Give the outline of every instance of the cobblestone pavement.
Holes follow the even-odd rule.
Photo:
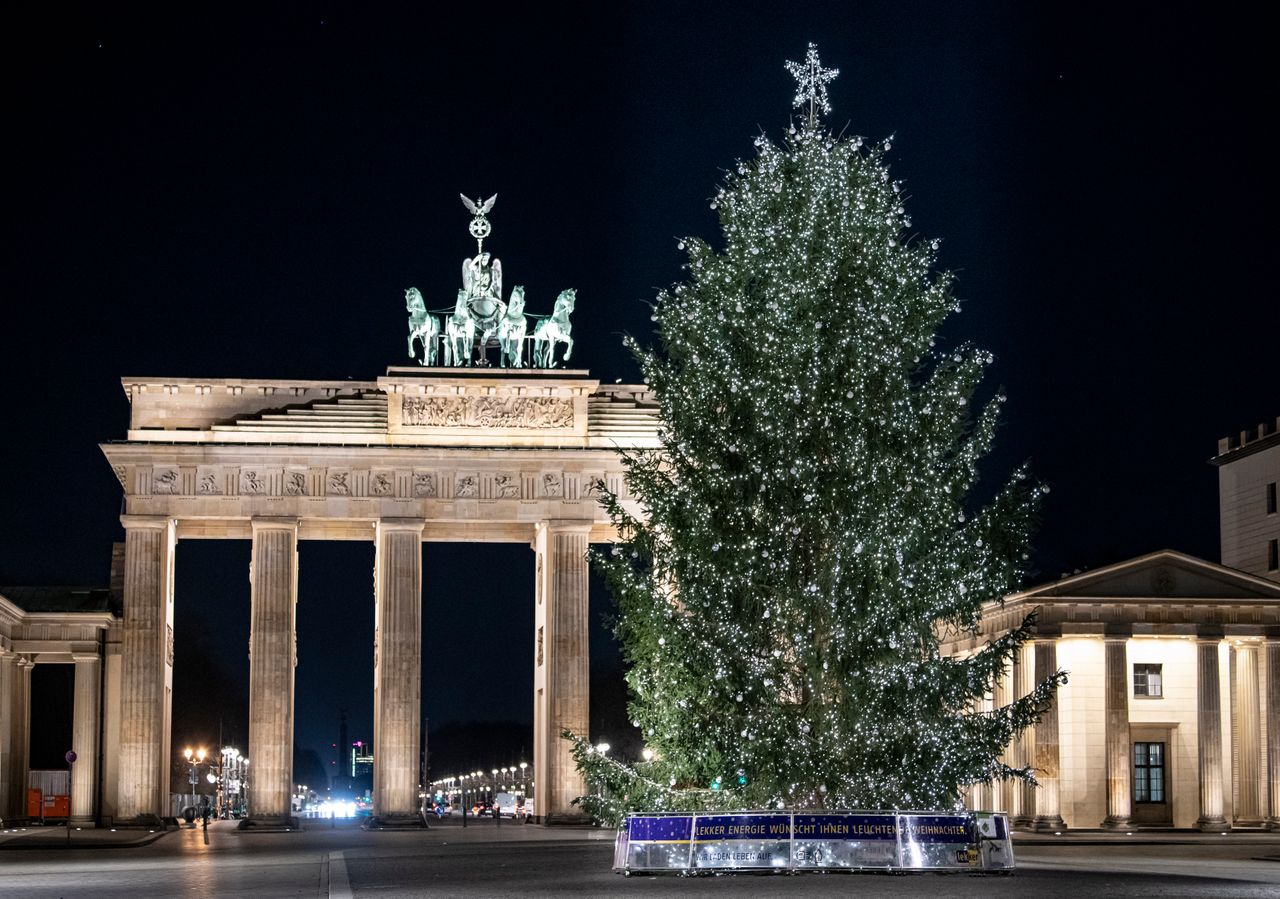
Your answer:
[[[915,875],[841,875],[697,877],[623,877],[610,872],[612,834],[592,829],[548,829],[535,826],[475,824],[464,830],[453,821],[424,833],[366,833],[348,824],[310,826],[303,834],[240,834],[231,822],[215,822],[206,833],[198,828],[173,831],[148,844],[109,849],[87,847],[27,849],[10,842],[0,854],[0,896],[26,899],[220,897],[453,897],[643,896],[648,897],[758,896],[1027,897],[1038,899],[1108,899],[1112,897],[1210,897],[1228,899],[1280,896],[1280,838],[1235,835],[1215,839],[1169,836],[1169,842],[1137,844],[1079,834],[1055,843],[1030,842],[1016,848],[1020,868],[1013,876]]]

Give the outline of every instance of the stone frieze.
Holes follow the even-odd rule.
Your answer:
[[[509,397],[479,396],[403,396],[401,423],[406,427],[447,428],[483,428],[548,430],[571,429],[574,424],[574,407],[571,399],[523,396]]]

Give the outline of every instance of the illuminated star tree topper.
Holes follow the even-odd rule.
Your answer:
[[[796,94],[793,101],[794,108],[800,109],[808,104],[808,126],[812,129],[816,124],[818,109],[829,115],[831,109],[827,94],[827,84],[838,76],[840,69],[825,69],[821,66],[816,44],[810,42],[803,64],[787,60],[785,66],[788,71],[798,82]]]

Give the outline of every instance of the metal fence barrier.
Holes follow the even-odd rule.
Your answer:
[[[916,811],[875,812],[857,811],[752,811],[726,814],[629,814],[615,841],[614,870],[620,873],[782,872],[821,871],[932,871],[1011,872],[1015,865],[1007,817],[1004,813]]]

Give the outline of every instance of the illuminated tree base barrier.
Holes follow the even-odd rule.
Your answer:
[[[1000,813],[891,812],[762,811],[725,814],[630,814],[615,839],[614,870],[622,874],[653,873],[848,871],[927,871],[1012,872],[1014,860],[1007,815]]]

